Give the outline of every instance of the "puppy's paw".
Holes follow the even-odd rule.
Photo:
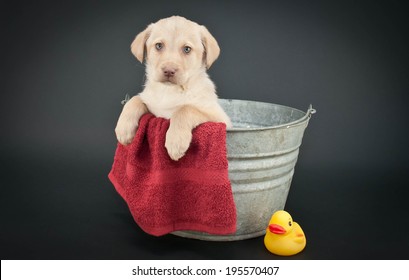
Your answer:
[[[121,115],[116,126],[115,131],[118,142],[122,144],[123,145],[127,145],[131,143],[132,142],[137,130],[138,126],[138,119]]]
[[[175,160],[176,161],[183,157],[188,149],[190,145],[192,138],[192,134],[190,130],[179,130],[174,128],[173,129],[171,125],[166,134],[166,139],[165,146],[171,159]]]

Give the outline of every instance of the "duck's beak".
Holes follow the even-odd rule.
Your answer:
[[[282,226],[275,224],[270,224],[268,227],[269,231],[275,234],[285,234],[287,232]]]

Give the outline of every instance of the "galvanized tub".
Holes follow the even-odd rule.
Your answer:
[[[227,156],[229,164],[229,173],[237,214],[237,232],[232,235],[212,235],[204,233],[191,231],[177,231],[172,234],[184,237],[212,241],[230,241],[241,240],[260,236],[265,234],[265,230],[273,213],[284,208],[290,187],[304,132],[311,116],[316,111],[310,106],[307,112],[280,105],[260,102],[239,100],[225,100],[221,99],[220,104],[233,121],[233,128],[227,130]]]

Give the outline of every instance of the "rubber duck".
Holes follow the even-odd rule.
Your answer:
[[[306,244],[306,238],[304,233],[298,223],[294,222],[290,214],[283,210],[279,210],[273,214],[266,230],[266,234],[264,239],[264,243],[267,250],[274,254],[282,256],[289,256],[294,255],[300,252],[305,248]]]

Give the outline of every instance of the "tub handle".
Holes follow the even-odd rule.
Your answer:
[[[316,113],[316,108],[315,110],[312,106],[312,104],[310,104],[306,114],[308,117],[312,117],[310,116]]]

